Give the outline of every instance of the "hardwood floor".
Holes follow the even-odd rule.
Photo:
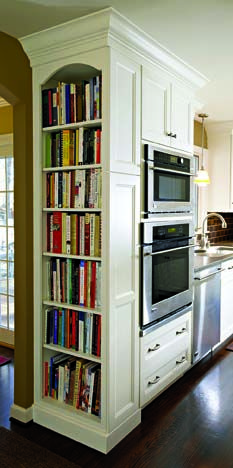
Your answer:
[[[233,468],[233,352],[223,349],[213,357],[209,356],[190,371],[142,411],[142,423],[109,453],[105,455],[44,428],[34,423],[23,425],[9,420],[9,408],[13,400],[13,363],[0,367],[0,424],[18,433],[44,447],[80,465],[84,468],[212,468]],[[12,351],[0,348],[0,354],[11,355]]]

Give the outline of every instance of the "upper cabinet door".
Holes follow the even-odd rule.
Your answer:
[[[184,86],[177,84],[176,80],[166,73],[151,67],[152,68],[143,68],[142,77],[142,139],[168,146],[187,152],[193,152],[193,122],[192,99],[190,94]]]
[[[171,100],[171,146],[185,151],[192,152],[193,150],[193,119],[192,102],[189,94],[185,90],[173,83],[172,85]]]
[[[142,139],[170,146],[170,114],[171,110],[170,107],[171,93],[169,80],[167,80],[163,73],[156,70],[143,68],[142,79]]]

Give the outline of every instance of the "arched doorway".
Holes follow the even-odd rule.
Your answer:
[[[15,369],[14,402],[11,413],[12,416],[25,422],[31,418],[31,408],[33,401],[33,283],[33,269],[32,246],[33,239],[32,174],[32,92],[31,71],[29,61],[18,40],[0,32],[0,58],[1,64],[0,87],[0,95],[13,106],[13,133],[14,155],[14,172],[15,176],[14,199],[15,247]]]

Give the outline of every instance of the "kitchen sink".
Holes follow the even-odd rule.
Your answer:
[[[212,246],[205,250],[206,249],[195,249],[194,252],[199,255],[203,256],[207,256],[212,258],[216,257],[220,257],[233,254],[233,246]]]

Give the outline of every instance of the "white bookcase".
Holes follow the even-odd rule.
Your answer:
[[[142,31],[110,7],[97,13],[83,17],[21,39],[22,44],[30,59],[33,73],[34,169],[34,341],[35,384],[33,417],[34,421],[103,452],[107,452],[141,422],[141,412],[139,398],[140,376],[139,339],[139,263],[140,179],[142,159],[141,75],[143,66],[150,66],[152,62],[165,71],[175,69],[176,80],[185,85],[189,84],[190,97],[197,87],[204,84],[203,77],[184,65],[182,61],[170,54]],[[101,263],[101,307],[94,311],[101,316],[102,325],[101,344],[101,357],[87,356],[90,360],[101,363],[101,417],[83,412],[54,399],[43,396],[43,362],[61,349],[50,344],[44,345],[44,310],[51,305],[60,306],[48,297],[48,282],[46,278],[46,263],[55,255],[47,252],[45,248],[46,230],[44,220],[48,212],[54,210],[45,206],[46,173],[55,169],[44,168],[44,136],[47,132],[62,129],[65,125],[42,130],[42,89],[56,86],[59,80],[74,83],[81,79],[85,79],[102,73],[102,119],[80,124],[69,124],[67,128],[75,128],[81,125],[97,125],[102,127],[101,156],[102,190],[102,205],[100,209],[102,220],[102,247],[100,259],[92,258]],[[87,357],[77,352],[61,348],[68,355]],[[62,253],[59,258],[65,258],[70,256]],[[78,304],[71,309],[81,310]]]

